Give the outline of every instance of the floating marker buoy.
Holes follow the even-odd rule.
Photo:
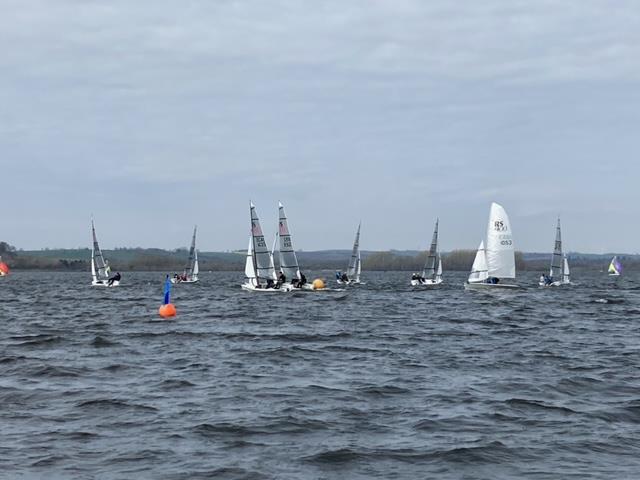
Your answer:
[[[324,289],[325,287],[325,282],[321,279],[318,278],[313,281],[312,286],[314,290]]]
[[[168,275],[166,275],[165,285],[164,290],[164,299],[163,304],[159,307],[158,314],[163,318],[168,318],[173,317],[177,314],[176,308],[170,301],[171,282]]]
[[[0,256],[0,276],[4,276],[9,274],[10,270],[7,264],[3,262],[2,261]]]
[[[164,318],[174,317],[175,316],[177,312],[175,307],[173,304],[169,303],[170,304],[165,304],[160,306],[159,309],[159,315]]]

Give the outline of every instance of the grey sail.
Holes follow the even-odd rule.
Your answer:
[[[556,230],[556,234],[554,246],[554,250],[551,263],[550,274],[551,277],[556,280],[560,280],[562,275],[563,261],[560,219],[558,219],[557,224]]]
[[[359,224],[354,242],[351,256],[347,271],[347,276],[352,280],[356,279],[360,274],[358,265],[360,260],[359,243],[361,224]]]
[[[92,219],[93,252],[92,253],[96,274],[98,280],[103,280],[108,278],[109,271],[98,243],[94,223]]]
[[[197,225],[194,228],[191,245],[190,247],[188,260],[185,269],[185,273],[190,279],[193,275],[196,262],[196,239]]]
[[[436,277],[437,260],[438,254],[437,255],[438,241],[438,229],[439,221],[437,218],[434,230],[431,244],[429,252],[424,268],[422,275],[425,279],[430,279],[435,281]]]
[[[251,202],[250,206],[251,224],[251,230],[253,253],[253,259],[255,267],[255,271],[258,282],[263,279],[266,283],[266,280],[275,278],[275,273],[271,254],[267,246],[256,211],[255,207]]]
[[[288,223],[283,205],[279,202],[279,225],[278,229],[279,247],[280,269],[289,281],[300,278],[299,264],[297,258],[293,245],[290,232],[288,227]]]

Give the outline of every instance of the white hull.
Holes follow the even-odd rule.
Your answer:
[[[521,288],[519,285],[498,283],[499,284],[482,283],[484,282],[472,283],[466,282],[463,287],[468,290],[476,290],[495,289],[512,290]]]
[[[171,278],[170,280],[172,284],[176,284],[189,283],[187,284],[197,283],[199,280],[200,279],[182,280],[178,280],[174,278]]]
[[[545,282],[540,282],[538,283],[539,287],[543,288],[550,287],[558,287],[563,285],[563,283],[559,281],[556,281],[549,284],[543,283]]]
[[[285,284],[278,288],[260,288],[250,283],[245,283],[241,285],[243,290],[257,292],[271,292],[269,293],[278,292],[290,292],[294,290],[302,290],[300,289],[295,289],[289,284]]]
[[[425,280],[425,282],[421,282],[418,280],[411,280],[411,283],[410,281],[411,286],[426,287],[436,287],[442,284],[442,280],[437,281],[429,280]]]
[[[115,287],[120,286],[120,282],[119,281],[115,281],[110,285],[108,284],[108,280],[103,281],[99,280],[94,280],[91,285],[93,286],[108,287]]]
[[[350,280],[346,282],[345,282],[341,280],[336,280],[337,283],[343,285],[364,285],[365,283],[358,280]]]
[[[612,276],[616,277],[621,275],[618,273],[609,273],[608,276]]]

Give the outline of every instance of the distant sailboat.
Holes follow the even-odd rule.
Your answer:
[[[275,283],[276,277],[272,253],[268,249],[256,211],[254,203],[250,203],[251,230],[246,260],[245,269],[246,282],[242,286],[243,290],[263,292],[279,292],[283,290],[275,288]]]
[[[360,284],[361,282],[360,278],[361,272],[361,257],[359,245],[361,224],[359,224],[353,246],[350,260],[345,274],[336,273],[336,279],[339,284]]]
[[[438,252],[438,230],[439,220],[436,221],[431,244],[423,270],[418,279],[414,273],[414,275],[411,281],[411,286],[425,286],[429,287],[438,285],[442,283],[442,264],[440,256]]]
[[[492,202],[487,230],[486,245],[482,242],[477,252],[468,280],[465,284],[466,289],[490,288],[515,289],[519,285],[503,283],[503,279],[515,279],[516,275],[515,258],[515,251],[513,243],[512,232],[508,215],[502,206]]]
[[[190,247],[188,260],[182,275],[175,274],[171,281],[173,283],[196,283],[199,279],[198,277],[199,271],[198,254],[196,248],[196,241],[197,225],[194,228],[191,245]]]
[[[539,281],[539,286],[543,287],[554,286],[558,286],[570,283],[568,261],[562,250],[561,227],[560,220],[558,217],[556,229],[556,234],[549,275],[546,278],[543,274]]]
[[[110,267],[107,260],[105,260],[98,243],[93,219],[91,223],[92,227],[92,234],[93,240],[91,256],[91,264],[92,286],[120,286],[120,281],[118,280],[110,281]]]
[[[622,265],[618,259],[617,256],[614,256],[611,261],[609,266],[608,271],[609,276],[620,276],[622,272],[623,268]]]

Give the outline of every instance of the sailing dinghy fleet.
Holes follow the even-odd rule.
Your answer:
[[[245,266],[245,281],[241,286],[243,290],[259,292],[288,292],[304,290],[326,290],[324,282],[318,279],[310,284],[302,272],[293,244],[292,237],[284,207],[280,201],[278,207],[278,227],[272,249],[268,249],[255,205],[250,201],[250,222],[251,226]],[[511,224],[505,209],[495,202],[491,204],[486,233],[477,250],[470,273],[464,287],[469,290],[498,289],[517,289],[515,253]],[[422,272],[413,274],[410,285],[416,287],[434,287],[442,284],[443,267],[438,244],[439,220],[436,219],[431,243]],[[567,255],[563,252],[561,224],[558,218],[549,274],[542,274],[538,283],[540,287],[557,287],[571,284]],[[100,248],[93,219],[91,223],[92,240],[91,265],[92,286],[116,287],[120,285],[121,277],[118,271],[111,277],[111,269]],[[361,285],[362,260],[360,250],[360,240],[361,224],[359,224],[356,233],[346,273],[336,272],[336,283],[344,285]],[[182,274],[177,274],[171,279],[171,283],[196,283],[199,279],[198,252],[196,248],[197,225],[193,232],[187,263]],[[609,276],[620,276],[623,268],[618,257],[614,255],[608,269]],[[6,276],[10,269],[0,259],[0,276]],[[278,270],[275,264],[277,249]]]

